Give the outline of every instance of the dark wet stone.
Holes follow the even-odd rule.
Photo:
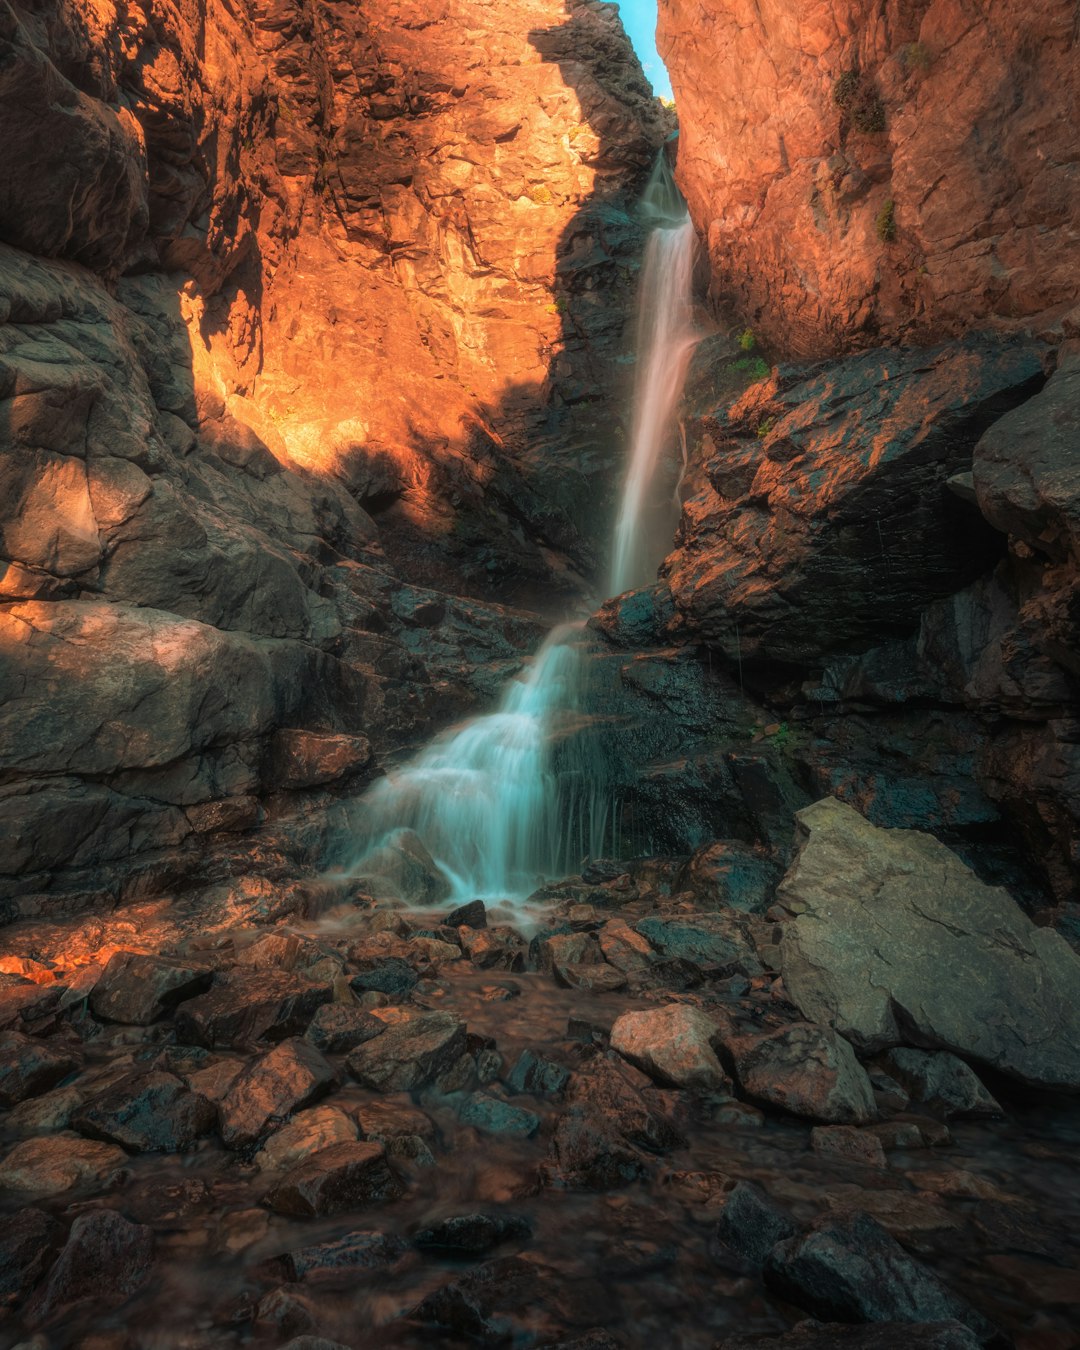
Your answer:
[[[305,1033],[306,1038],[322,1052],[334,1054],[346,1053],[383,1033],[387,1024],[361,1008],[331,1002],[319,1008]]]
[[[527,1049],[522,1052],[507,1078],[507,1085],[513,1092],[537,1095],[557,1095],[563,1090],[570,1076],[568,1069]]]
[[[48,1323],[61,1315],[70,1316],[73,1305],[86,1303],[103,1308],[119,1307],[148,1280],[153,1262],[153,1232],[148,1226],[133,1224],[115,1210],[107,1208],[88,1211],[76,1217],[64,1246],[44,1284],[31,1302],[28,1319],[33,1324]]]
[[[994,1117],[1003,1115],[1002,1109],[972,1069],[955,1055],[945,1051],[927,1052],[898,1046],[884,1056],[885,1067],[915,1101],[923,1104],[947,1117]]]
[[[403,1194],[402,1184],[388,1166],[383,1145],[372,1142],[339,1143],[310,1156],[286,1174],[267,1196],[267,1203],[276,1212],[296,1217],[324,1216],[398,1198]]]
[[[415,988],[419,979],[417,972],[402,958],[389,956],[365,961],[364,968],[352,976],[350,984],[354,992],[361,994],[373,991],[385,994],[393,998],[404,998]]]
[[[219,978],[208,992],[181,1005],[176,1015],[176,1034],[180,1041],[211,1047],[228,1046],[242,1047],[262,1039],[274,1041],[303,1033],[319,1007],[332,1001],[333,991],[330,985],[313,983],[295,975],[279,971],[251,971]]]
[[[56,1085],[81,1065],[78,1055],[11,1030],[0,1035],[0,1106],[10,1107],[29,1098],[40,1095]]]
[[[478,969],[516,972],[524,970],[526,958],[526,942],[512,929],[504,925],[478,930],[462,929],[459,934],[463,950]]]
[[[535,1113],[513,1105],[487,1093],[477,1092],[471,1094],[462,1101],[458,1109],[460,1121],[486,1134],[503,1135],[525,1138],[534,1135],[540,1124],[540,1119]]]
[[[766,1285],[781,1297],[820,1318],[850,1322],[910,1322],[959,1321],[984,1341],[992,1341],[996,1334],[987,1321],[922,1263],[910,1256],[877,1221],[866,1214],[854,1213],[825,1220],[803,1235],[784,1240],[772,1249],[764,1268]]]
[[[219,1105],[222,1141],[230,1148],[243,1148],[256,1142],[276,1119],[283,1119],[325,1094],[337,1081],[335,1072],[319,1051],[305,1039],[295,1038],[284,1042],[248,1064],[235,1079]]]
[[[465,1054],[466,1032],[465,1025],[449,1013],[433,1012],[402,1022],[389,1025],[382,1035],[360,1046],[349,1055],[346,1063],[349,1073],[362,1085],[380,1091],[412,1091],[427,1084],[451,1068]]]
[[[421,1249],[442,1250],[470,1255],[485,1254],[504,1242],[529,1238],[533,1231],[527,1220],[518,1216],[497,1214],[473,1213],[448,1218],[429,1228],[420,1231],[412,1237],[412,1244]]]
[[[19,1197],[56,1195],[75,1188],[100,1191],[110,1185],[118,1176],[127,1159],[124,1151],[115,1145],[95,1140],[85,1139],[74,1133],[63,1132],[53,1135],[23,1140],[8,1152],[0,1166],[0,1192],[10,1192]]]
[[[55,1012],[65,989],[62,985],[40,985],[17,976],[0,975],[0,1029],[33,1030],[34,1026]]]
[[[297,1249],[281,1258],[290,1279],[324,1283],[339,1279],[347,1283],[363,1271],[384,1271],[396,1264],[409,1249],[408,1244],[396,1236],[376,1231],[356,1230],[335,1239]]]
[[[193,1091],[178,1077],[160,1070],[132,1073],[88,1100],[76,1111],[72,1119],[72,1126],[87,1137],[117,1144],[132,1152],[178,1152],[188,1148],[198,1139],[212,1130],[216,1121],[216,1109],[207,1098]]]
[[[267,1293],[259,1302],[255,1310],[254,1323],[256,1332],[260,1334],[296,1337],[301,1336],[318,1341],[319,1337],[307,1335],[317,1330],[318,1322],[318,1304],[305,1291],[282,1286]]]
[[[123,951],[113,955],[89,997],[89,1009],[99,1019],[131,1025],[149,1025],[184,1001],[203,993],[210,987],[213,976],[210,969],[156,956]]]
[[[751,944],[744,921],[729,912],[681,918],[650,916],[638,922],[634,928],[663,957],[684,959],[698,965],[726,967],[734,963],[740,967],[739,974],[750,975],[760,973],[761,967]]]
[[[883,1143],[880,1137],[869,1130],[848,1126],[815,1126],[811,1131],[811,1144],[813,1151],[821,1156],[878,1168],[887,1167]]]
[[[448,927],[453,928],[463,926],[476,930],[487,928],[487,914],[486,907],[483,901],[477,899],[455,909],[446,916],[445,922]]]
[[[575,1280],[542,1264],[514,1256],[499,1258],[479,1266],[429,1295],[410,1315],[420,1323],[433,1324],[458,1335],[482,1338],[484,1344],[529,1344],[541,1336],[549,1338],[570,1335],[577,1328],[587,1328],[606,1312],[607,1296],[598,1284],[589,1280]]]
[[[25,1296],[48,1270],[63,1242],[63,1228],[54,1218],[41,1209],[29,1207],[6,1216],[0,1230],[0,1310],[9,1309]]]
[[[528,956],[530,968],[545,973],[554,973],[557,967],[584,964],[600,965],[604,959],[595,935],[588,932],[573,932],[570,924],[566,923],[552,929],[542,930],[533,937],[529,945]]]
[[[383,1142],[402,1137],[417,1136],[429,1140],[435,1139],[435,1125],[425,1113],[413,1105],[409,1098],[403,1095],[396,1100],[388,1098],[377,1099],[363,1104],[351,1112],[361,1132],[361,1138]]]
[[[735,1336],[722,1342],[720,1350],[803,1350],[977,1350],[981,1342],[968,1328],[955,1321],[927,1323],[892,1322],[861,1326],[805,1321],[783,1335]]]
[[[594,992],[615,992],[625,988],[627,984],[627,976],[621,971],[610,965],[593,963],[569,963],[555,962],[554,971],[557,982],[564,987]]]
[[[738,1080],[745,1093],[754,1100],[812,1120],[828,1123],[867,1123],[876,1118],[877,1110],[870,1082],[849,1043],[830,1028],[797,1022],[761,1037],[748,1036],[725,1041],[733,1056]]]
[[[678,992],[683,992],[701,987],[706,977],[700,965],[684,957],[665,957],[653,962],[648,972],[650,983],[656,987]]]
[[[291,1339],[278,1348],[280,1350],[352,1350],[352,1347],[316,1335],[302,1334]]]
[[[741,1181],[726,1195],[717,1226],[716,1235],[724,1245],[753,1267],[760,1268],[773,1248],[780,1242],[796,1236],[798,1228],[791,1216],[771,1199],[761,1188],[751,1182]]]

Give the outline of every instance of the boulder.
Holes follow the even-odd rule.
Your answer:
[[[330,1054],[346,1053],[383,1033],[386,1028],[386,1024],[363,1009],[345,1004],[329,1003],[318,1008],[305,1033],[306,1038],[321,1051]]]
[[[948,1117],[995,1117],[1003,1114],[1000,1106],[970,1067],[954,1055],[944,1051],[926,1052],[904,1047],[897,1047],[886,1054],[883,1061],[889,1072],[914,1100]]]
[[[466,1052],[466,1026],[450,1013],[434,1012],[389,1025],[382,1035],[357,1047],[348,1056],[346,1066],[349,1072],[361,1085],[380,1091],[412,1091],[425,1085],[448,1070]]]
[[[309,788],[331,783],[346,782],[353,779],[369,766],[372,758],[372,746],[367,737],[288,728],[281,728],[275,734],[272,744],[272,772],[278,786],[285,789]]]
[[[229,1148],[242,1148],[252,1144],[264,1134],[274,1118],[286,1118],[330,1089],[337,1080],[335,1072],[319,1051],[307,1040],[296,1038],[286,1041],[254,1060],[241,1071],[219,1104],[222,1140]]]
[[[80,1066],[81,1060],[76,1054],[11,1030],[0,1035],[0,1106],[11,1107],[29,1098],[39,1096],[55,1086]]]
[[[118,1173],[128,1159],[124,1150],[112,1144],[82,1138],[72,1133],[62,1132],[48,1137],[27,1139],[15,1145],[0,1164],[0,1191],[16,1195],[53,1196],[77,1188],[102,1188]]]
[[[282,1258],[289,1280],[350,1285],[358,1276],[367,1272],[383,1272],[391,1270],[409,1250],[408,1244],[398,1237],[377,1231],[356,1230],[337,1238],[293,1250]]]
[[[713,967],[737,966],[743,975],[757,974],[762,970],[749,938],[743,917],[730,912],[695,915],[691,918],[670,918],[651,916],[638,922],[634,931],[647,940],[652,947],[664,957],[688,961],[698,966]]]
[[[568,1069],[527,1049],[521,1054],[506,1078],[507,1085],[512,1092],[536,1095],[557,1095],[562,1092],[570,1076]]]
[[[309,982],[298,975],[273,970],[269,971],[246,971],[218,978],[208,992],[184,1003],[176,1014],[177,1039],[187,1043],[210,1047],[231,1046],[242,1048],[261,1039],[274,1041],[303,1034],[318,1008],[333,1000],[332,985]]]
[[[205,992],[212,982],[212,971],[180,961],[135,952],[119,951],[112,956],[101,977],[90,993],[89,1006],[94,1015],[103,1020],[134,1025],[149,1025],[184,1001]]]
[[[828,1123],[866,1123],[876,1118],[877,1110],[871,1083],[849,1044],[833,1030],[808,1023],[796,1023],[764,1036],[750,1036],[727,1041],[742,1091],[755,1100],[805,1118]]]
[[[983,883],[946,846],[919,831],[878,829],[848,805],[830,797],[798,813],[799,853],[778,891],[778,900],[796,917],[784,926],[779,960],[787,993],[807,1018],[834,1027],[864,1052],[909,1043],[945,1049],[1033,1085],[1063,1089],[1080,1088],[1080,956],[1052,929],[1033,926],[1004,889]]]
[[[532,1228],[526,1219],[514,1215],[471,1213],[447,1218],[414,1234],[411,1239],[414,1246],[420,1249],[467,1255],[483,1255],[507,1241],[528,1239],[532,1234]]]
[[[540,1124],[540,1119],[535,1113],[524,1108],[515,1106],[489,1093],[477,1092],[469,1094],[460,1104],[458,1110],[459,1119],[465,1124],[473,1127],[483,1134],[498,1135],[507,1135],[520,1138],[528,1138],[535,1134]]]
[[[752,1267],[760,1269],[771,1251],[777,1244],[796,1235],[798,1229],[790,1215],[767,1196],[763,1190],[752,1182],[740,1181],[724,1198],[718,1218],[716,1235],[725,1246]]]
[[[314,1153],[337,1143],[355,1141],[358,1136],[357,1124],[341,1109],[331,1105],[323,1105],[299,1112],[286,1124],[269,1135],[253,1160],[261,1170],[281,1170],[292,1166]]]
[[[306,1158],[288,1172],[270,1191],[265,1202],[277,1213],[300,1218],[326,1216],[399,1198],[405,1189],[387,1164],[384,1147],[375,1142],[344,1142],[323,1149]]]
[[[671,1004],[662,1008],[622,1014],[611,1029],[611,1048],[659,1083],[673,1087],[718,1092],[730,1089],[730,1081],[720,1064],[711,1042],[718,1039],[717,1025],[700,1011],[682,1004]]]
[[[866,1214],[855,1213],[822,1221],[807,1234],[790,1238],[774,1247],[764,1266],[766,1285],[779,1296],[821,1318],[846,1322],[936,1322],[953,1320],[966,1326],[982,1341],[992,1341],[997,1333],[968,1303],[942,1282],[930,1269],[906,1253],[878,1222]]]
[[[74,1113],[71,1124],[84,1135],[118,1145],[132,1152],[181,1152],[213,1129],[216,1119],[215,1106],[205,1097],[191,1090],[180,1078],[157,1069],[132,1073],[86,1100]]]
[[[114,1209],[102,1208],[82,1213],[75,1218],[66,1242],[46,1281],[35,1296],[29,1310],[30,1319],[37,1323],[47,1322],[62,1313],[69,1316],[74,1305],[86,1304],[105,1309],[120,1306],[149,1280],[153,1263],[154,1237],[151,1227],[132,1223]]]
[[[38,1281],[54,1261],[63,1241],[63,1227],[42,1209],[27,1207],[7,1216],[0,1237],[0,1312],[10,1310]]]
[[[487,928],[487,913],[485,904],[482,900],[476,899],[456,908],[446,915],[444,922],[449,928],[465,927],[475,930]]]

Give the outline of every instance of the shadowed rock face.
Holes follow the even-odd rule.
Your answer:
[[[795,6],[776,0],[660,0],[658,43],[670,71],[682,126],[678,176],[699,231],[708,242],[714,293],[786,353],[817,356],[871,345],[882,337],[925,338],[989,323],[1016,328],[1070,309],[1078,300],[1074,237],[1066,222],[1076,219],[1080,186],[1070,166],[1080,87],[1075,6],[1065,0],[973,6],[958,0],[879,4],[866,0],[812,0]]]
[[[4,838],[0,903],[16,914],[177,885],[263,824],[263,863],[297,849],[317,858],[341,799],[378,772],[381,760],[492,693],[541,631],[537,619],[496,602],[557,607],[581,591],[618,451],[616,374],[642,234],[629,208],[666,129],[613,10],[592,0],[424,6],[195,1],[178,8],[147,0],[120,16],[83,0],[47,7],[3,1],[0,32],[0,620]]]

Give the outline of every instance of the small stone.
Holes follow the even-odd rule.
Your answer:
[[[268,1136],[253,1161],[262,1170],[281,1170],[291,1167],[310,1155],[336,1143],[355,1141],[358,1136],[358,1128],[355,1122],[338,1107],[324,1105],[299,1112],[293,1119]]]
[[[604,961],[597,940],[590,933],[553,933],[549,930],[547,934],[542,933],[534,937],[529,947],[529,967],[544,973],[552,974],[558,966],[589,964],[598,965]]]
[[[214,1105],[206,1098],[193,1091],[176,1076],[159,1070],[130,1074],[84,1102],[74,1114],[72,1124],[84,1135],[118,1145],[132,1152],[154,1152],[175,1153],[187,1149],[198,1139],[212,1130],[216,1120]]]
[[[762,1189],[750,1182],[742,1181],[724,1196],[717,1224],[717,1237],[732,1251],[754,1268],[760,1268],[775,1245],[794,1236],[798,1230],[794,1221],[788,1213],[768,1197]]]
[[[480,992],[482,1002],[502,1002],[521,996],[521,990],[519,986],[513,984],[483,985]]]
[[[300,1218],[323,1216],[399,1198],[403,1192],[402,1184],[387,1165],[383,1145],[374,1142],[339,1143],[312,1155],[290,1171],[270,1192],[266,1201],[275,1212]]]
[[[330,1003],[318,1008],[305,1034],[306,1038],[321,1051],[330,1054],[346,1053],[383,1033],[386,1024],[359,1007],[336,1003]]]
[[[265,1294],[255,1308],[254,1323],[256,1331],[264,1335],[289,1336],[304,1336],[308,1339],[319,1339],[305,1334],[316,1331],[318,1324],[318,1307],[315,1301],[301,1290],[282,1287]]]
[[[388,1157],[392,1158],[403,1164],[411,1164],[415,1167],[426,1168],[436,1166],[436,1160],[427,1142],[418,1135],[401,1135],[387,1141],[385,1145]]]
[[[647,969],[653,960],[653,949],[645,938],[620,919],[613,919],[608,921],[600,931],[598,939],[602,954],[607,962],[625,974]]]
[[[38,1281],[50,1266],[63,1242],[63,1230],[60,1224],[43,1210],[28,1207],[6,1217],[0,1233],[0,1311],[13,1307]]]
[[[256,1059],[240,1073],[220,1103],[221,1133],[223,1142],[229,1148],[241,1148],[253,1143],[266,1132],[274,1118],[286,1118],[330,1089],[336,1082],[335,1072],[317,1049],[304,1039],[295,1038],[281,1044]]]
[[[355,1108],[352,1112],[363,1138],[385,1143],[399,1137],[417,1135],[427,1140],[434,1140],[436,1131],[434,1123],[425,1113],[413,1105],[408,1097],[402,1096],[397,1100],[386,1098],[369,1102]]]
[[[333,1000],[332,985],[313,983],[293,974],[279,971],[249,971],[220,978],[208,992],[183,1003],[176,1014],[176,1034],[179,1041],[213,1048],[223,1046],[243,1048],[262,1039],[276,1041],[303,1034],[318,1008]]]
[[[358,996],[371,991],[382,993],[394,998],[403,999],[409,995],[418,983],[419,976],[412,966],[400,957],[386,956],[363,963],[365,967],[351,977],[350,986]]]
[[[922,1149],[927,1146],[925,1138],[918,1124],[912,1121],[890,1121],[866,1126],[866,1132],[871,1133],[878,1138],[884,1150],[897,1150]]]
[[[378,1231],[356,1230],[332,1240],[296,1249],[282,1259],[290,1280],[326,1283],[336,1280],[348,1285],[361,1272],[388,1271],[410,1250],[402,1239]]]
[[[730,1089],[731,1085],[711,1045],[719,1036],[716,1024],[698,1010],[681,1004],[670,1004],[663,1008],[625,1013],[616,1020],[611,1030],[611,1048],[661,1084],[701,1091],[723,1092]]]
[[[31,1303],[28,1316],[32,1322],[40,1323],[50,1319],[62,1310],[69,1316],[72,1305],[85,1303],[104,1308],[119,1307],[148,1280],[153,1262],[153,1232],[148,1226],[133,1224],[114,1209],[93,1209],[76,1217],[64,1246],[44,1285]]]
[[[869,1131],[841,1125],[837,1126],[818,1126],[811,1129],[811,1145],[814,1152],[822,1156],[840,1159],[872,1167],[883,1168],[887,1166],[881,1139]]]
[[[527,1049],[521,1053],[506,1081],[512,1092],[536,1095],[557,1095],[562,1092],[570,1076],[568,1069]]]
[[[384,1034],[350,1052],[346,1063],[349,1073],[362,1085],[381,1091],[412,1091],[425,1085],[455,1064],[466,1051],[465,1025],[449,1013],[432,1012],[388,1026]]]
[[[89,997],[89,1008],[98,1019],[132,1025],[149,1025],[164,1016],[182,1002],[205,992],[211,985],[212,971],[206,967],[160,957],[121,950],[113,955]]]
[[[507,1135],[524,1138],[530,1137],[539,1129],[540,1119],[535,1113],[513,1105],[489,1094],[478,1092],[472,1094],[463,1101],[458,1110],[459,1117],[464,1124],[469,1125],[486,1134]]]
[[[77,1055],[16,1032],[7,1032],[0,1035],[0,1106],[11,1107],[29,1098],[39,1096],[55,1086],[81,1066]]]
[[[558,983],[565,987],[598,993],[607,993],[616,992],[627,987],[627,978],[624,973],[607,964],[579,963],[564,964],[558,961],[554,967],[554,974]]]
[[[472,1213],[445,1219],[415,1234],[412,1239],[413,1245],[423,1250],[440,1250],[471,1255],[483,1255],[507,1241],[528,1239],[533,1233],[530,1224],[523,1218],[498,1214]]]
[[[95,1187],[100,1190],[126,1161],[126,1155],[122,1149],[112,1144],[85,1139],[65,1132],[44,1138],[25,1140],[15,1146],[7,1155],[0,1166],[0,1191],[43,1196],[57,1195],[77,1187]]]
[[[475,930],[487,928],[487,916],[486,907],[483,901],[477,899],[455,909],[446,916],[445,922],[448,927],[453,928],[464,927]]]
[[[474,931],[464,927],[458,930],[464,952],[477,968],[485,970],[503,970],[509,972],[516,972],[525,969],[526,942],[513,929],[503,926]]]

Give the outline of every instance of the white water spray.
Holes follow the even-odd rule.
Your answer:
[[[524,676],[508,685],[497,711],[444,733],[416,757],[375,786],[365,797],[364,855],[353,870],[363,875],[364,863],[399,829],[415,831],[450,883],[454,900],[524,898],[544,880],[576,870],[583,855],[597,857],[616,844],[614,806],[608,788],[602,737],[589,734],[584,708],[588,669],[583,646],[583,623],[558,627],[549,636]],[[661,154],[642,200],[641,213],[653,227],[646,249],[639,305],[639,364],[631,455],[615,536],[612,595],[651,580],[671,533],[671,494],[664,503],[654,502],[656,471],[674,431],[674,413],[696,337],[691,323],[694,232],[665,155]]]
[[[638,362],[629,462],[616,524],[609,594],[616,595],[655,580],[655,573],[672,536],[676,506],[671,493],[656,492],[657,471],[675,433],[675,409],[682,392],[692,351],[700,337],[693,325],[693,281],[695,234],[685,203],[674,183],[666,154],[660,155],[643,197],[640,211],[654,226],[647,242],[639,301]]]

